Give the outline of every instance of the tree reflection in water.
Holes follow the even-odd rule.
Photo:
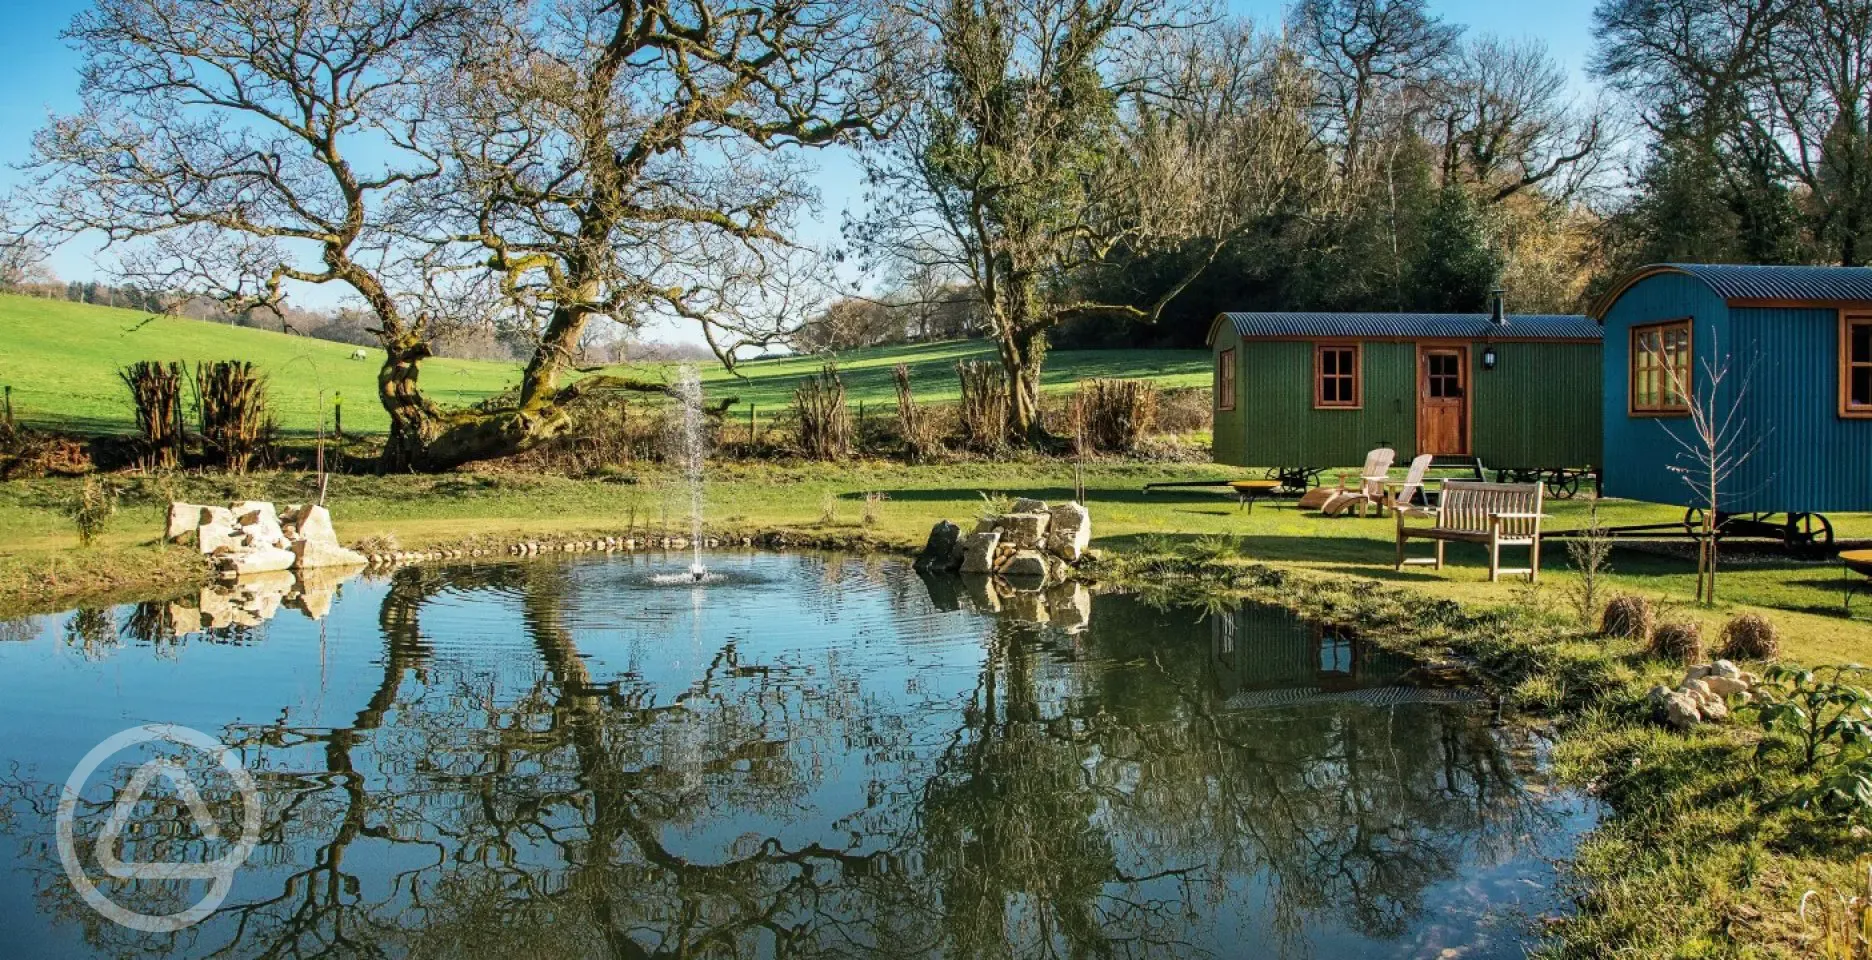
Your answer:
[[[1441,917],[1465,871],[1529,855],[1536,841],[1565,827],[1570,808],[1525,788],[1533,764],[1477,710],[1449,705],[1371,706],[1328,697],[1271,706],[1246,695],[1267,690],[1331,692],[1386,682],[1397,666],[1280,612],[1251,609],[1210,617],[1101,596],[1083,634],[942,611],[900,565],[820,557],[764,557],[768,584],[706,595],[706,604],[749,603],[753,624],[782,591],[819,622],[772,625],[802,643],[769,643],[749,629],[710,639],[681,635],[597,565],[540,563],[398,570],[375,611],[375,686],[342,726],[310,726],[288,708],[275,723],[228,723],[217,733],[238,748],[266,791],[266,835],[232,898],[209,922],[169,938],[130,933],[98,920],[70,892],[48,838],[62,775],[9,779],[0,821],[36,878],[37,904],[0,904],[0,920],[53,915],[101,956],[735,957],[902,956],[986,957],[1228,955],[1250,942],[1281,956],[1308,956],[1326,942],[1421,940],[1431,918],[1470,939],[1475,925]],[[201,846],[180,803],[156,804],[122,859],[175,860]],[[526,642],[486,651],[423,629],[433,612],[516,616]],[[119,902],[159,908],[179,891],[104,885]],[[239,817],[235,798],[209,790],[225,832]],[[94,797],[79,832],[93,837],[110,807]],[[94,614],[68,619],[68,635],[102,638]],[[686,675],[666,664],[679,653],[695,662]],[[349,594],[333,616],[357,615]]]

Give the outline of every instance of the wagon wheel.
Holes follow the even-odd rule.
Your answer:
[[[1555,470],[1548,476],[1546,483],[1546,488],[1549,495],[1556,499],[1571,499],[1576,496],[1579,490],[1581,479],[1581,474],[1563,470]]]
[[[1813,557],[1824,556],[1832,547],[1834,540],[1834,531],[1829,519],[1822,514],[1812,513],[1789,514],[1785,529],[1786,543],[1791,553],[1803,557]]]
[[[1705,512],[1704,508],[1694,506],[1686,509],[1683,521],[1684,528],[1694,537],[1701,534],[1705,518]],[[1720,542],[1727,535],[1726,520],[1724,514],[1718,513],[1714,530],[1716,539]]]

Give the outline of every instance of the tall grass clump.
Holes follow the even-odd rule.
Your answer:
[[[802,453],[808,458],[822,460],[842,459],[850,455],[852,434],[851,423],[845,400],[845,390],[834,363],[826,363],[818,375],[802,380],[795,393],[794,406],[799,425],[798,438]]]
[[[252,363],[241,361],[222,361],[198,366],[196,372],[201,434],[208,447],[219,455],[225,468],[232,472],[245,472],[256,456],[263,452],[273,426],[267,414],[267,379],[256,371]]]
[[[957,409],[959,431],[963,443],[967,448],[983,453],[996,453],[1007,446],[1010,400],[1006,380],[998,365],[980,361],[963,361],[956,364],[961,396]]]
[[[1704,656],[1704,647],[1700,626],[1693,620],[1672,620],[1657,625],[1651,636],[1650,653],[1656,658],[1687,665],[1702,660]]]
[[[130,391],[144,450],[144,465],[154,469],[174,468],[181,462],[183,450],[183,365],[175,362],[165,364],[147,361],[140,361],[119,370],[119,376]]]
[[[1656,612],[1651,602],[1645,597],[1633,595],[1621,595],[1613,598],[1606,604],[1600,630],[1603,636],[1633,640],[1646,644],[1650,642],[1656,621]]]
[[[930,422],[925,413],[917,404],[913,396],[909,369],[905,363],[897,363],[893,369],[893,378],[895,383],[899,428],[906,455],[911,463],[919,463],[935,451],[937,445]]]
[[[1722,629],[1719,651],[1723,658],[1734,660],[1750,660],[1765,661],[1777,659],[1780,653],[1780,642],[1778,631],[1773,622],[1760,614],[1744,613],[1731,619]]]
[[[1131,454],[1154,426],[1158,395],[1157,387],[1149,381],[1099,378],[1079,381],[1079,416],[1082,420],[1085,442],[1093,451]]]

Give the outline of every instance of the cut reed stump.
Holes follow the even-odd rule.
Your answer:
[[[231,472],[246,472],[256,455],[263,453],[273,426],[267,415],[267,381],[251,363],[242,360],[197,365],[196,376],[202,436],[210,451],[220,457],[225,468]]]
[[[842,459],[850,454],[852,433],[851,422],[845,403],[845,393],[835,363],[826,363],[817,376],[802,380],[795,394],[795,411],[799,421],[799,441],[803,455],[809,458],[823,460]]]
[[[120,378],[130,390],[144,450],[141,458],[145,467],[153,469],[173,468],[180,464],[184,450],[182,391],[184,368],[180,363],[163,363],[140,361],[120,370]]]
[[[963,361],[956,364],[961,394],[957,412],[962,442],[968,448],[985,453],[999,452],[1006,446],[1009,438],[1010,397],[1005,377],[999,365],[980,361]]]

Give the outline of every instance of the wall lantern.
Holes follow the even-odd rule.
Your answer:
[[[1496,367],[1498,358],[1496,348],[1492,345],[1488,345],[1483,352],[1481,359],[1484,370],[1492,370]]]

